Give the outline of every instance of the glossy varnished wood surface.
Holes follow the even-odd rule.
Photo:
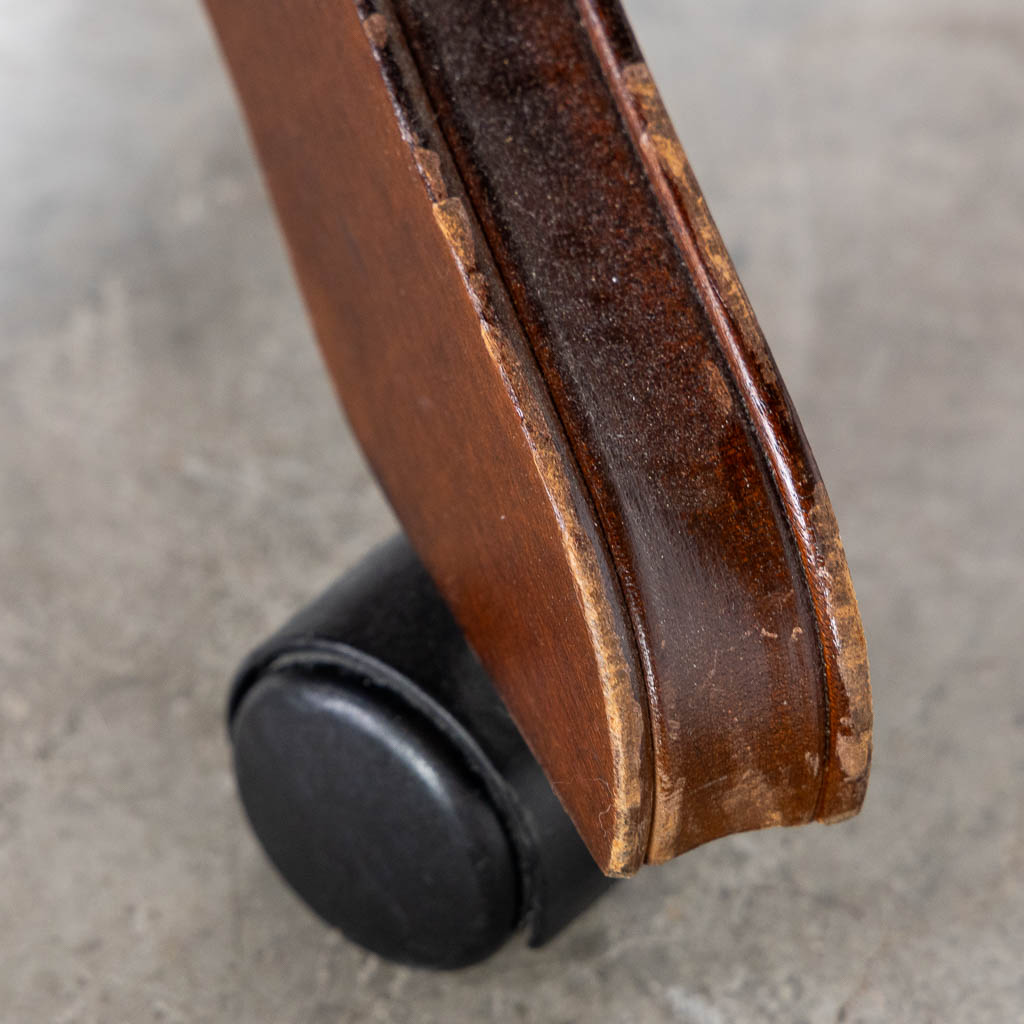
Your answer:
[[[862,801],[870,751],[870,705],[863,637],[831,508],[787,395],[618,6],[582,1],[403,0],[378,4],[233,5],[216,0],[210,5],[235,75],[324,352],[352,422],[391,500],[602,867],[622,874],[732,831],[847,816]]]
[[[649,829],[651,763],[643,685],[613,569],[550,400],[448,162],[393,28],[383,16],[345,2],[327,5],[307,0],[285,6],[268,1],[247,4],[213,3],[209,6],[240,93],[326,360],[353,427],[397,513],[491,674],[597,860],[610,873],[629,873],[643,861]]]
[[[738,830],[842,815],[859,804],[866,775],[869,716],[863,640],[826,496],[778,375],[638,51],[615,4],[481,0],[457,8],[430,0],[396,0],[430,95],[587,480],[619,574],[647,675],[656,764],[654,823],[650,859],[661,860],[715,836]]]
[[[647,172],[693,279],[723,355],[739,391],[756,446],[760,448],[799,556],[800,571],[793,586],[806,585],[811,602],[820,652],[825,716],[819,787],[812,818],[829,822],[840,821],[859,811],[866,792],[871,754],[872,712],[867,651],[857,603],[831,503],[789,397],[751,307],[642,57],[617,3],[606,0],[578,0],[583,19],[635,145],[642,154]],[[809,763],[817,755],[806,753]]]

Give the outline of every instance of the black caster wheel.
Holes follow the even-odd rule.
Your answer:
[[[597,868],[410,545],[401,536],[377,550],[289,622],[245,661],[231,689],[229,720],[239,792],[252,827],[279,873],[319,916],[359,944],[388,959],[416,965],[450,969],[478,962],[497,950],[521,925],[527,927],[531,945],[543,945],[611,884]]]

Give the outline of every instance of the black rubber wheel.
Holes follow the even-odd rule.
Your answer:
[[[409,544],[401,536],[371,554],[252,653],[235,678],[229,703],[229,725],[240,794],[254,831],[281,875],[313,910],[352,939],[388,959],[423,966],[453,969],[487,958],[524,923],[534,946],[549,940],[608,887],[489,681]]]
[[[358,943],[389,959],[435,967],[458,967],[479,961],[492,953],[513,933],[519,920],[520,900],[516,856],[503,824],[481,781],[480,771],[430,721],[396,697],[350,670],[327,683],[299,670],[265,676],[246,694],[233,725],[236,776],[249,820],[271,860],[299,895],[324,919]]]

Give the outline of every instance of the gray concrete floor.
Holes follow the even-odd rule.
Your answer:
[[[876,700],[876,758],[865,812],[847,825],[730,837],[620,887],[541,954],[514,942],[489,964],[448,977],[391,967],[325,931],[277,881],[247,832],[233,791],[222,719],[225,678],[246,647],[394,526],[332,403],[212,38],[196,4],[185,0],[1,0],[0,34],[0,1021],[678,1021],[707,1024],[741,1021],[1021,1021],[1024,1017],[1024,695],[1020,672],[1024,610],[1024,10],[1018,0],[724,0],[637,0],[631,6],[649,56],[803,417],[839,514],[868,633]]]

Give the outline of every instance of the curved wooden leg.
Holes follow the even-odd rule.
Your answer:
[[[733,831],[847,817],[863,800],[870,756],[871,706],[863,633],[831,506],[792,405],[622,13],[614,0],[340,0],[336,3],[208,0],[235,78],[325,357],[356,434],[417,550],[601,869],[621,876]]]

